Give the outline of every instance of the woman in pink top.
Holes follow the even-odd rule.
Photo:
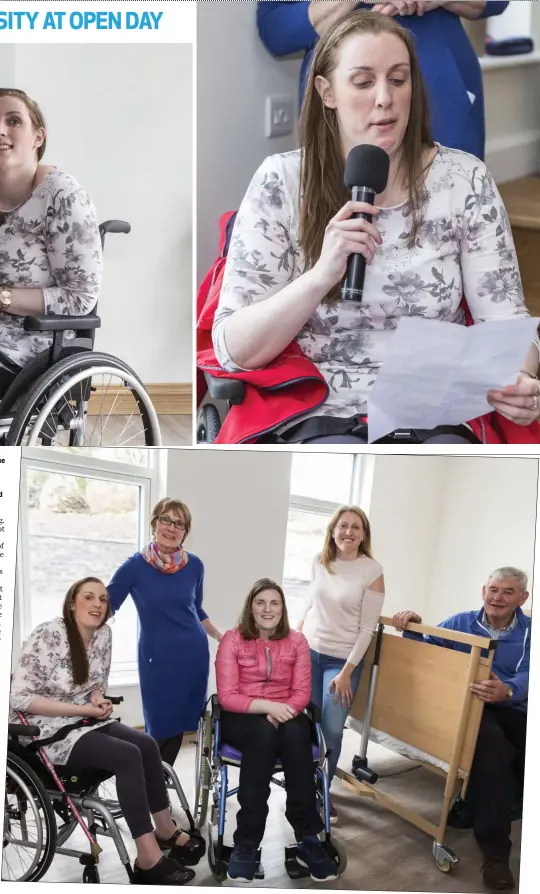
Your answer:
[[[216,660],[217,692],[222,711],[222,727],[221,740],[242,752],[238,795],[239,809],[233,849],[228,868],[229,879],[249,882],[253,880],[257,866],[257,853],[264,834],[272,773],[278,758],[282,763],[287,793],[286,816],[294,830],[298,844],[298,861],[309,868],[313,881],[326,881],[337,878],[337,868],[317,836],[324,827],[317,810],[312,751],[312,732],[310,720],[304,712],[311,699],[311,665],[309,647],[303,634],[290,630],[283,590],[268,578],[255,583],[246,600],[238,626],[224,635],[219,647]]]

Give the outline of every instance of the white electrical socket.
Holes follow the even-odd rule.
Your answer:
[[[270,96],[266,98],[265,111],[265,132],[267,138],[273,138],[281,136],[285,136],[293,133],[294,127],[294,121],[295,107],[293,97],[286,95],[280,96]]]

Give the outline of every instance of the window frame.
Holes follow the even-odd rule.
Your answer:
[[[285,566],[287,559],[287,541],[289,534],[289,516],[291,511],[308,512],[329,520],[342,505],[361,505],[368,514],[373,481],[374,463],[375,456],[363,454],[354,454],[349,485],[348,499],[343,501],[331,501],[297,495],[290,491],[289,497],[283,571],[283,584],[285,593],[287,597]],[[298,451],[298,455],[304,455],[303,452]]]
[[[29,471],[37,471],[91,478],[137,486],[140,490],[138,542],[140,548],[148,541],[148,533],[151,510],[164,492],[167,478],[167,451],[148,450],[148,465],[140,466],[83,455],[65,453],[48,448],[23,448],[21,458],[19,492],[21,496],[19,507],[13,639],[19,649],[32,630],[31,595],[26,598],[30,591],[30,558],[25,546],[29,541],[28,476]],[[138,685],[137,660],[112,665],[110,675],[110,685],[117,687]],[[137,618],[137,640],[139,632],[139,623]]]

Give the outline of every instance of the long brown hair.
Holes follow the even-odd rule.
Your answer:
[[[422,211],[425,200],[423,185],[424,168],[422,150],[434,146],[430,125],[427,89],[421,72],[415,47],[410,33],[391,18],[363,10],[358,10],[351,13],[326,32],[316,46],[307,76],[299,124],[299,136],[301,149],[299,238],[306,261],[306,269],[312,268],[320,256],[326,227],[330,221],[350,197],[343,183],[344,165],[340,143],[337,111],[326,107],[316,87],[316,77],[330,78],[338,63],[340,49],[346,39],[354,34],[391,34],[403,41],[409,53],[412,91],[410,114],[403,140],[399,171],[407,185],[412,224],[408,239],[409,248],[413,245],[422,222]],[[325,303],[337,301],[340,289],[338,284],[324,299]]]
[[[94,583],[104,586],[101,580],[92,576],[88,576],[72,584],[67,593],[63,605],[62,614],[66,629],[69,647],[73,680],[76,685],[82,685],[88,681],[89,671],[89,666],[87,652],[80,632],[75,619],[74,611],[75,599],[81,589],[88,583]],[[109,603],[106,612],[100,627],[104,625],[112,615]]]
[[[260,633],[255,623],[252,611],[252,604],[254,599],[262,592],[266,590],[274,590],[280,595],[282,604],[282,615],[279,623],[274,632],[268,639],[279,640],[284,638],[290,634],[290,627],[284,593],[281,587],[271,579],[264,578],[257,581],[253,586],[246,598],[238,624],[238,628],[242,637],[247,640],[259,639]]]
[[[24,91],[12,88],[0,88],[0,97],[13,97],[18,99],[23,102],[28,112],[30,119],[35,130],[43,129],[46,132],[46,123],[42,112],[38,104],[27,95]],[[46,147],[46,134],[43,142],[37,150],[37,160],[41,161],[45,153]]]
[[[331,567],[331,563],[335,561],[337,557],[337,549],[333,534],[335,529],[343,514],[347,512],[351,512],[357,515],[361,520],[364,531],[364,535],[358,550],[358,557],[365,556],[373,559],[371,541],[371,530],[368,518],[362,509],[356,506],[352,505],[350,506],[343,506],[338,509],[331,518],[327,527],[323,548],[321,553],[320,562],[331,574],[335,573]]]

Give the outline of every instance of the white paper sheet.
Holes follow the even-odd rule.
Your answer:
[[[493,409],[487,400],[487,392],[515,383],[540,321],[531,317],[521,316],[466,327],[452,323],[409,317],[400,319],[389,353],[374,384],[368,402],[368,439],[371,443],[398,429],[432,429],[440,425],[459,425],[488,413]]]

